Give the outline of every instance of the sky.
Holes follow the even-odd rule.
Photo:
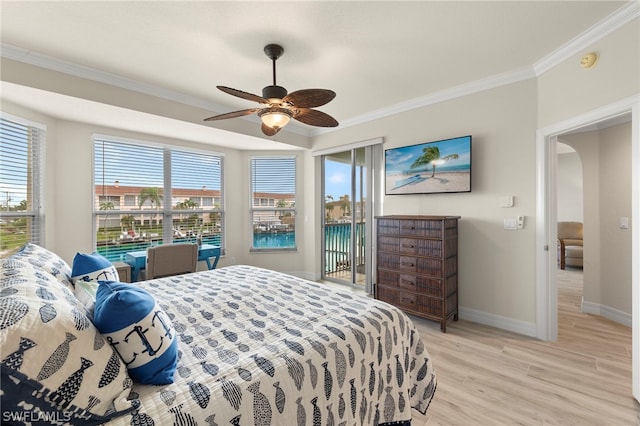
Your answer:
[[[341,196],[351,193],[351,164],[343,163],[332,161],[325,161],[325,195],[331,195],[335,201],[338,201]],[[359,189],[357,187],[355,192],[359,193]],[[365,191],[365,197],[366,195],[366,189]],[[356,196],[357,199],[360,196]]]

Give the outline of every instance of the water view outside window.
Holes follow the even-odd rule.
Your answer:
[[[253,232],[252,250],[296,249],[295,228],[296,176],[296,156],[275,157],[271,156],[266,157],[252,157],[250,166],[251,172],[251,213]]]
[[[134,142],[95,138],[94,143],[94,209],[97,251],[113,261],[122,261],[126,252],[145,249],[150,246],[173,242],[199,241],[220,246],[224,249],[223,229],[224,225],[224,212],[222,208],[223,157],[218,154],[183,150],[171,147],[154,146]]]

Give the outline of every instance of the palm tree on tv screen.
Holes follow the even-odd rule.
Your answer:
[[[418,167],[432,165],[432,173],[431,177],[435,177],[436,167],[438,164],[442,164],[447,161],[453,159],[458,159],[459,155],[456,153],[441,157],[439,149],[437,146],[432,146],[423,148],[423,154],[415,160],[413,164],[411,165],[411,169],[418,168]]]

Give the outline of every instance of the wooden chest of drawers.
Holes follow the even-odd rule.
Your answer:
[[[458,276],[457,272],[458,260],[457,252],[458,236],[458,216],[382,216],[376,218],[377,228],[377,278],[375,297],[398,307],[404,311],[423,317],[440,321],[442,331],[446,333],[446,322],[448,318],[458,319]]]

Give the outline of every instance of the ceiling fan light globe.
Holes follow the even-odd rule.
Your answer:
[[[288,124],[291,118],[289,115],[279,112],[273,112],[269,113],[261,114],[261,119],[264,124],[269,127],[274,128],[282,128]]]

